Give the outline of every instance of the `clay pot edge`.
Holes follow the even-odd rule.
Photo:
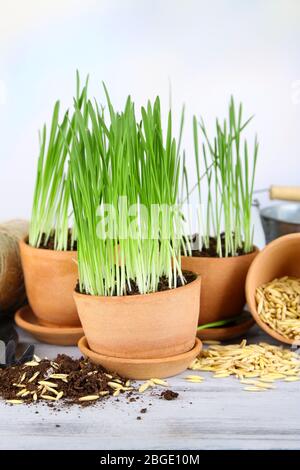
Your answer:
[[[77,251],[73,250],[53,250],[42,248],[33,247],[26,241],[28,237],[26,235],[26,237],[20,240],[19,241],[19,245],[20,249],[28,250],[29,251],[30,250],[38,252],[44,256],[53,257],[53,256],[60,257],[68,256],[72,255],[77,256]]]
[[[258,247],[254,246],[254,250],[252,252],[237,256],[223,257],[222,258],[218,257],[211,257],[187,256],[183,255],[181,256],[182,258],[191,259],[189,258],[195,259],[204,260],[207,262],[211,262],[211,263],[215,262],[220,263],[224,262],[223,263],[232,261],[237,262],[237,260],[241,259],[245,259],[246,257],[250,257],[257,253],[262,252],[261,251]]]
[[[199,284],[199,288],[201,284],[201,276],[194,273],[196,275],[196,279],[189,283],[183,286],[178,287],[174,289],[170,289],[165,291],[149,293],[150,294],[143,294],[120,296],[96,296],[87,294],[83,294],[78,292],[74,289],[73,294],[74,298],[89,299],[93,300],[97,299],[101,299],[105,302],[122,302],[126,301],[131,302],[137,302],[142,301],[147,299],[147,301],[150,297],[157,296],[155,297],[161,296],[172,295],[173,292],[179,289],[191,289],[195,284]]]

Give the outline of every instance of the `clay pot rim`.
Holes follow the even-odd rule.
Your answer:
[[[201,285],[201,275],[197,275],[194,273],[197,278],[188,284],[164,291],[159,292],[155,292],[147,294],[128,295],[122,296],[98,296],[80,293],[75,290],[73,291],[73,295],[75,299],[89,299],[92,301],[97,301],[101,299],[104,302],[110,303],[117,302],[115,303],[122,302],[128,302],[132,303],[156,298],[160,297],[173,295],[173,292],[178,291],[178,289],[184,289],[186,290],[191,289],[197,284]]]
[[[34,247],[30,245],[27,241],[28,240],[28,236],[27,236],[20,240],[19,239],[19,244],[20,248],[23,247],[26,249],[38,252],[44,255],[45,256],[52,257],[54,256],[61,257],[73,255],[77,255],[77,250],[66,250],[68,251],[62,250],[56,250],[41,248]]]
[[[138,359],[124,358],[100,354],[90,349],[86,336],[84,336],[79,339],[78,343],[78,347],[84,356],[86,350],[87,352],[86,356],[90,357],[95,356],[100,359],[103,358],[108,359],[112,362],[122,364],[134,364],[138,365],[159,364],[163,362],[175,362],[191,355],[196,354],[196,350],[198,355],[202,348],[202,342],[199,338],[195,337],[195,342],[193,347],[189,350],[183,353],[172,356],[151,359]]]
[[[277,340],[290,345],[300,344],[300,341],[293,340],[288,338],[286,338],[263,322],[257,312],[257,308],[255,298],[255,296],[250,294],[250,285],[251,279],[255,272],[256,266],[260,261],[263,258],[271,251],[276,247],[290,242],[294,242],[298,240],[300,245],[300,233],[294,233],[292,234],[284,235],[272,241],[263,248],[257,255],[251,265],[248,271],[245,284],[245,291],[247,303],[250,311],[254,319],[259,326],[269,335]]]
[[[15,321],[18,326],[26,331],[30,330],[32,334],[37,333],[42,333],[44,334],[48,332],[52,334],[56,334],[58,336],[63,336],[67,334],[76,334],[83,330],[81,326],[74,327],[70,326],[57,326],[53,325],[53,326],[40,325],[36,323],[33,323],[25,318],[24,317],[28,311],[34,316],[32,310],[29,305],[26,305],[17,310],[15,314]]]
[[[181,258],[189,259],[193,259],[197,260],[198,259],[203,261],[204,260],[213,263],[213,262],[224,263],[234,262],[235,262],[240,259],[244,259],[246,257],[250,257],[260,252],[260,249],[256,246],[254,244],[254,249],[251,253],[247,253],[242,255],[237,256],[223,257],[222,258],[218,257],[214,257],[206,256],[208,257],[192,256],[188,256],[182,255]]]

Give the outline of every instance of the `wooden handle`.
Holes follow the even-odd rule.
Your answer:
[[[300,201],[300,187],[279,186],[271,186],[270,191],[270,199],[275,199],[291,201]]]

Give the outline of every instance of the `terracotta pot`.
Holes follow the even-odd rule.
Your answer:
[[[189,257],[182,257],[182,269],[191,271],[201,275],[202,282],[201,297],[201,310],[199,313],[199,325],[205,324],[233,317],[242,313],[245,302],[245,281],[248,270],[253,260],[259,251],[256,247],[253,253],[235,257],[223,258]]]
[[[256,288],[263,284],[271,281],[279,277],[288,276],[300,278],[300,233],[296,233],[283,236],[271,242],[262,250],[254,261],[249,270],[246,281],[246,296],[248,305],[254,318],[260,327],[271,336],[278,340],[288,344],[295,344],[295,340],[291,340],[282,336],[263,322],[257,312],[257,307],[255,297]]]
[[[74,292],[74,296],[80,318],[90,349],[102,355],[122,358],[141,359],[151,359],[167,357],[177,355],[188,351],[194,347],[198,317],[200,297],[200,277],[197,277],[194,281],[182,287],[166,291],[143,295],[124,296],[118,297],[91,296]]]
[[[58,251],[31,247],[24,240],[19,243],[27,297],[32,310],[41,324],[45,325],[68,326],[80,326],[80,321],[77,312],[73,297],[73,291],[76,285],[78,274],[78,270],[76,262],[77,258],[77,252],[73,251]]]

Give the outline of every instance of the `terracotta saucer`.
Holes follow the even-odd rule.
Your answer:
[[[203,340],[215,340],[224,341],[233,339],[243,335],[255,324],[255,320],[251,317],[250,312],[244,311],[237,322],[234,324],[229,326],[209,328],[201,330],[197,332],[197,337]]]
[[[101,355],[90,350],[85,335],[78,341],[78,346],[83,355],[88,358],[93,362],[102,366],[106,369],[117,373],[121,376],[131,379],[142,380],[153,378],[164,378],[176,375],[184,371],[199,353],[202,347],[201,341],[197,338],[196,339],[195,346],[189,351],[180,355],[159,359],[127,359]]]
[[[70,327],[50,326],[46,326],[39,324],[37,317],[33,313],[29,305],[27,305],[18,310],[15,315],[15,321],[17,325],[36,338],[40,341],[45,343],[59,345],[69,346],[73,345],[77,345],[78,340],[83,334],[83,329],[80,327]]]

